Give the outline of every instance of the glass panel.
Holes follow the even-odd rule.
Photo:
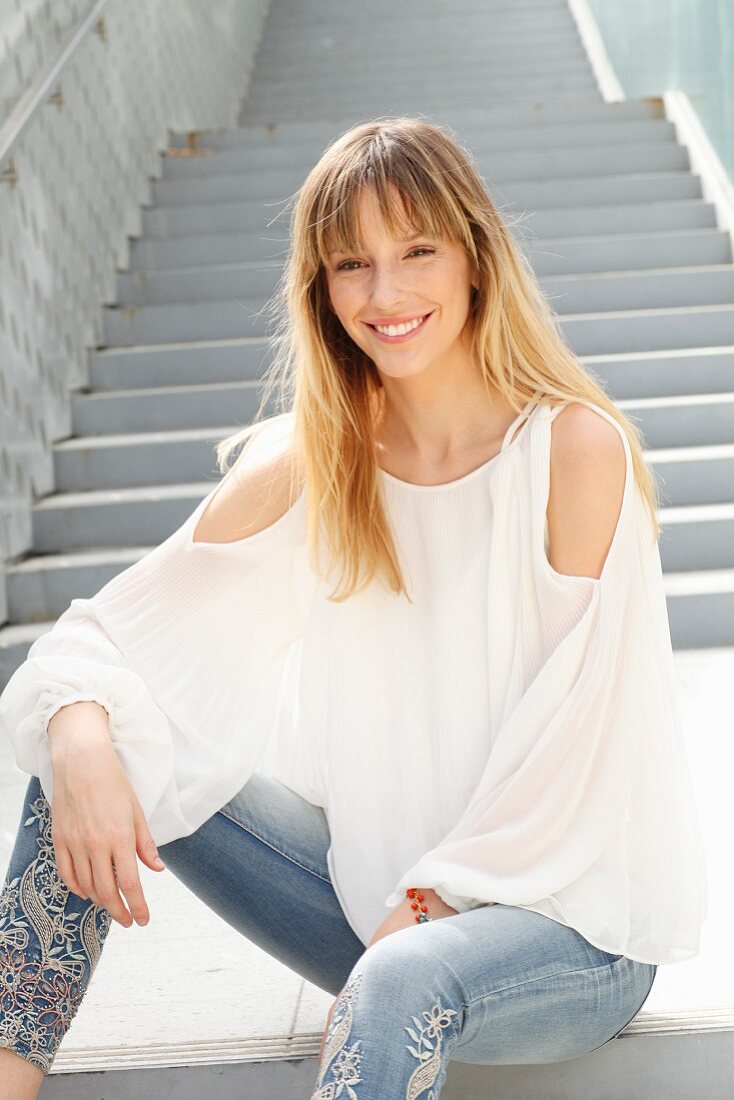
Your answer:
[[[614,0],[587,0],[596,21],[611,63],[627,98],[661,95],[668,89],[682,90],[687,94],[730,177],[734,179],[734,0]]]

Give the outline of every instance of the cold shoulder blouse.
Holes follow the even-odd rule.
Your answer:
[[[696,955],[706,906],[705,860],[679,711],[660,555],[633,473],[627,436],[603,408],[584,401],[618,429],[628,461],[621,512],[600,578],[562,574],[549,565],[546,509],[549,489],[551,422],[560,409],[532,399],[507,431],[499,454],[459,479],[440,485],[414,485],[379,470],[381,489],[412,604],[377,579],[346,602],[329,601],[339,571],[318,578],[306,553],[307,491],[269,528],[229,544],[193,542],[193,532],[219,482],[173,534],[87,599],[74,599],[49,632],[38,638],[0,696],[0,718],[22,770],[38,777],[49,801],[54,789],[46,724],[59,707],[77,700],[96,700],[110,712],[110,735],[158,845],[191,833],[234,796],[256,770],[271,775],[325,811],[330,830],[329,873],[346,918],[365,945],[408,886],[434,889],[458,911],[485,904],[520,905],[574,928],[602,950],[660,964]],[[277,452],[292,432],[292,417],[264,421],[252,443],[248,462]]]

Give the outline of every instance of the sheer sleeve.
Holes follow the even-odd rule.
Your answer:
[[[528,463],[515,462],[503,487],[502,515],[510,515],[511,501],[529,499],[529,526],[518,509],[519,518],[508,524],[513,533],[492,565],[489,637],[494,706],[489,758],[463,814],[452,829],[403,875],[385,904],[398,903],[406,886],[440,887],[462,898],[528,907],[576,928],[598,947],[649,962],[679,961],[696,953],[706,902],[704,857],[677,702],[672,651],[659,551],[634,477],[628,440],[611,416],[592,406],[616,426],[624,442],[627,464],[623,501],[614,536],[600,578],[559,574],[547,559],[545,522],[549,482],[551,412],[542,411],[532,433]]]
[[[0,696],[0,724],[11,741],[19,768],[40,778],[46,798],[53,799],[53,784],[47,728],[50,719],[62,705],[81,700],[95,700],[108,711],[110,735],[158,845],[190,833],[241,789],[267,749],[275,724],[279,681],[290,646],[302,633],[308,602],[308,579],[304,539],[305,490],[274,524],[237,542],[219,543],[193,542],[193,532],[220,480],[172,535],[114,578],[89,599],[74,599],[50,630],[36,640]],[[262,446],[252,449],[250,461],[269,453],[280,425],[274,424]]]
[[[109,733],[148,819],[165,800],[168,815],[177,816],[185,829],[174,789],[167,789],[174,772],[174,745],[168,721],[149,693],[143,678],[129,666],[94,614],[93,601],[76,598],[51,628],[33,643],[23,664],[17,669],[0,697],[0,724],[11,741],[19,769],[39,777],[46,799],[53,801],[53,776],[47,728],[51,717],[63,706],[79,701],[95,701],[105,708],[109,717]]]

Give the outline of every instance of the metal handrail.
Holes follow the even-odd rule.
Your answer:
[[[50,98],[60,106],[64,103],[60,92],[51,93],[51,89],[57,82],[64,67],[93,26],[101,40],[105,41],[105,29],[101,14],[108,0],[96,0],[88,14],[80,20],[68,37],[60,53],[44,67],[13,107],[7,119],[0,128],[0,168],[4,165],[36,113],[38,107]],[[14,186],[18,178],[13,163],[9,169],[0,173],[0,180],[8,181]]]

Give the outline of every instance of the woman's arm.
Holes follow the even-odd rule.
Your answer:
[[[294,484],[294,463],[291,449],[287,448],[280,453],[257,465],[244,461],[247,452],[243,452],[222,480],[198,520],[192,538],[195,544],[230,544],[257,535],[279,520],[291,506],[297,494]]]
[[[109,733],[159,845],[192,832],[211,812],[239,790],[259,762],[272,728],[282,668],[290,645],[302,632],[308,600],[308,575],[300,566],[302,500],[289,508],[291,459],[287,447],[278,446],[265,455],[257,448],[246,450],[171,536],[114,577],[89,599],[75,598],[51,629],[37,639],[0,696],[0,723],[14,747],[19,768],[39,777],[48,801],[53,798],[53,774],[48,724],[58,711],[80,701],[94,702],[109,715]],[[54,721],[53,744],[57,746],[69,724]]]
[[[552,567],[560,574],[599,578],[610,547],[621,509],[625,480],[626,463],[624,446],[617,430],[586,406],[574,403],[562,410],[552,423],[550,457],[550,486],[547,513],[549,539],[548,558]]]

